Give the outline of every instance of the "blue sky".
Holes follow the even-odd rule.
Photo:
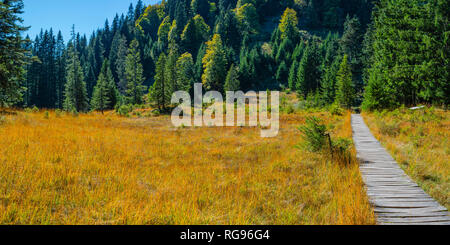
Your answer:
[[[88,36],[96,29],[103,27],[106,19],[111,23],[116,13],[122,13],[126,14],[130,3],[136,4],[138,0],[24,0],[25,12],[22,16],[25,26],[31,26],[30,30],[25,34],[29,34],[32,39],[39,33],[41,29],[48,29],[53,28],[55,35],[61,29],[65,41],[67,42],[70,37],[70,29],[74,23],[77,31]],[[143,0],[145,5],[152,4],[160,1],[158,0]]]

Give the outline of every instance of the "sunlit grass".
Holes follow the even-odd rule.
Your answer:
[[[412,111],[407,109],[401,109],[391,112],[364,113],[364,118],[375,135],[389,151],[394,157],[400,165],[423,189],[447,208],[450,209],[450,177],[449,173],[450,169],[450,112],[431,108],[429,109]]]
[[[233,127],[229,128],[172,128],[169,117],[127,118],[108,113],[104,116],[94,113],[75,116],[50,111],[47,118],[45,113],[26,112],[5,116],[0,125],[0,224],[273,224],[375,224],[374,216],[365,194],[357,163],[345,167],[318,153],[311,153],[294,147],[300,143],[301,137],[297,128],[309,114],[300,113],[281,116],[281,131],[277,138],[260,138],[260,128]],[[350,114],[343,117],[332,116],[328,113],[313,113],[335,126],[334,135],[342,137],[351,137]]]

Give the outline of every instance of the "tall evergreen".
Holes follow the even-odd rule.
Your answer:
[[[224,90],[225,92],[232,91],[236,91],[240,90],[239,74],[233,63],[230,68],[227,75],[224,86]]]
[[[29,62],[27,52],[29,52],[25,48],[28,41],[22,38],[22,32],[26,31],[28,28],[22,26],[22,20],[19,15],[23,13],[23,4],[22,0],[5,0],[0,2],[0,84],[0,108],[7,107],[22,101],[22,98],[24,90],[23,85],[25,77],[25,65]]]
[[[190,92],[195,82],[195,75],[194,64],[191,53],[183,53],[178,59],[176,63],[176,81],[177,89],[185,91]]]
[[[395,1],[381,0],[374,10],[373,34],[372,35],[373,55],[370,61],[371,66],[368,71],[369,75],[368,84],[365,91],[364,108],[369,109],[376,109],[397,106],[401,104],[412,105],[423,102],[444,104],[448,102],[449,92],[448,73],[448,15],[448,11],[443,10],[443,14],[439,14],[439,3],[448,8],[443,1],[401,0]],[[447,53],[447,59],[444,58]]]
[[[225,67],[227,62],[220,35],[215,34],[212,39],[212,40],[207,42],[207,48],[205,56],[203,58],[203,65],[204,71],[202,79],[204,85],[207,89],[216,90],[222,91],[225,80],[227,68]]]
[[[352,75],[351,67],[348,63],[348,56],[344,55],[336,78],[337,80],[336,85],[337,89],[336,94],[336,102],[342,106],[346,108],[351,108],[354,102],[354,87]]]
[[[155,81],[153,85],[149,91],[150,101],[156,104],[156,105],[160,111],[165,111],[167,106],[170,102],[171,95],[168,87],[166,83],[165,70],[167,58],[163,52],[159,57],[156,66],[156,70]]]
[[[126,59],[125,64],[126,62],[125,72],[127,80],[127,88],[126,92],[128,101],[128,103],[135,104],[143,104],[143,97],[145,88],[146,87],[142,85],[144,81],[142,63],[141,65],[140,60],[139,44],[137,40],[133,40],[130,45]]]
[[[86,84],[84,80],[84,76],[76,47],[75,39],[74,37],[69,45],[67,62],[66,71],[66,82],[64,94],[65,97],[64,102],[64,109],[71,112],[83,112],[87,111],[89,106],[87,93]]]

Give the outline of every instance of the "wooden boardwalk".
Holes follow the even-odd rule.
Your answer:
[[[374,137],[365,123],[361,115],[352,115],[352,122],[354,143],[357,151],[357,156],[361,163],[360,168],[370,201],[374,207],[377,218],[378,224],[385,225],[450,225],[450,216],[447,210],[426,193],[413,181],[408,177],[391,156]]]

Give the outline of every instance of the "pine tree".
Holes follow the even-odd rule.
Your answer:
[[[127,83],[126,66],[126,60],[128,51],[126,38],[123,36],[121,36],[118,41],[117,58],[116,56],[115,64],[115,68],[117,76],[118,82],[117,84],[120,92],[124,95],[126,93],[126,89],[128,82]],[[112,59],[111,62],[115,62]]]
[[[176,75],[177,79],[176,83],[178,90],[188,91],[189,93],[195,82],[194,73],[194,64],[191,53],[183,53],[178,59],[176,63]]]
[[[235,64],[232,64],[228,72],[225,82],[224,86],[224,90],[225,92],[232,91],[236,91],[240,90],[240,84],[239,79],[238,72],[234,65]]]
[[[297,78],[298,66],[299,64],[295,59],[291,66],[289,72],[288,82],[288,86],[291,90],[295,90],[295,87],[297,83]]]
[[[225,68],[227,62],[220,35],[215,34],[211,41],[207,42],[207,48],[205,56],[203,58],[203,64],[204,72],[202,78],[203,84],[207,90],[219,90],[223,89],[223,85],[225,81],[226,73],[226,66]]]
[[[171,94],[176,91],[177,91],[181,88],[178,87],[177,80],[177,72],[176,65],[178,57],[178,54],[176,50],[171,50],[168,55],[167,58],[165,65],[165,81],[166,87],[169,93]]]
[[[171,95],[166,84],[165,71],[166,64],[167,58],[163,52],[159,57],[156,66],[156,70],[155,81],[153,85],[149,91],[150,101],[156,104],[159,110],[162,111],[166,111],[166,106],[170,103]]]
[[[143,73],[143,68],[141,62],[139,48],[139,44],[137,40],[133,40],[130,45],[126,59],[126,66],[125,70],[127,81],[127,88],[126,92],[129,103],[134,105],[143,103],[143,97],[145,88],[142,84],[144,80]]]
[[[206,24],[204,20],[200,15],[196,15],[195,17],[191,19],[185,27],[182,33],[181,38],[183,44],[187,52],[191,53],[196,55],[199,47],[203,42],[207,40],[210,31],[210,27]]]
[[[98,78],[97,84],[94,88],[93,95],[91,101],[91,109],[101,111],[103,115],[105,109],[106,110],[109,107],[110,103],[108,91],[108,83],[106,78],[102,71]]]
[[[357,94],[362,94],[363,88],[362,77],[363,67],[362,58],[362,54],[364,35],[361,25],[357,17],[350,18],[348,15],[344,25],[344,32],[340,40],[341,55],[347,54],[348,56],[352,71],[355,87]]]
[[[373,21],[373,55],[370,61],[371,66],[368,70],[369,76],[363,105],[365,109],[378,109],[397,106],[401,104],[412,105],[422,102],[430,102],[443,103],[448,97],[448,93],[443,92],[448,85],[448,76],[445,75],[448,68],[442,58],[444,53],[439,50],[446,50],[444,42],[439,42],[442,31],[436,27],[438,17],[436,9],[436,1],[406,0],[391,1],[383,0],[375,8]]]
[[[104,110],[113,109],[118,102],[118,96],[119,98],[118,92],[116,88],[114,80],[110,67],[109,61],[105,60],[102,66],[101,72],[98,78],[97,84],[94,88],[93,95],[91,101],[91,110],[100,110],[103,115]]]
[[[284,13],[282,17],[280,22],[279,27],[278,27],[281,33],[281,38],[285,39],[296,40],[298,36],[299,32],[298,25],[298,20],[296,11],[292,9],[288,8],[287,8]]]
[[[69,45],[67,64],[66,69],[67,78],[66,76],[66,82],[64,94],[65,97],[64,102],[64,110],[71,112],[83,112],[87,111],[89,106],[88,101],[86,85],[84,81],[84,77],[78,54],[75,48],[77,43],[74,43],[74,37]]]
[[[0,14],[1,18],[0,25],[0,108],[7,107],[22,101],[24,90],[22,86],[25,78],[25,72],[24,67],[29,61],[27,53],[28,51],[24,48],[28,41],[22,38],[21,33],[27,30],[28,28],[21,26],[22,21],[19,15],[23,13],[23,4],[22,0],[9,0],[0,2]]]
[[[300,94],[307,98],[308,94],[312,92],[316,92],[320,87],[321,74],[320,71],[320,63],[318,59],[318,55],[317,44],[311,42],[307,47],[303,56],[299,64],[297,71],[297,78],[296,91]]]
[[[336,84],[337,88],[336,95],[336,102],[342,106],[346,108],[351,108],[354,102],[354,88],[352,76],[351,67],[348,63],[348,56],[344,55],[342,62],[340,65],[340,68],[337,74],[337,80]]]

